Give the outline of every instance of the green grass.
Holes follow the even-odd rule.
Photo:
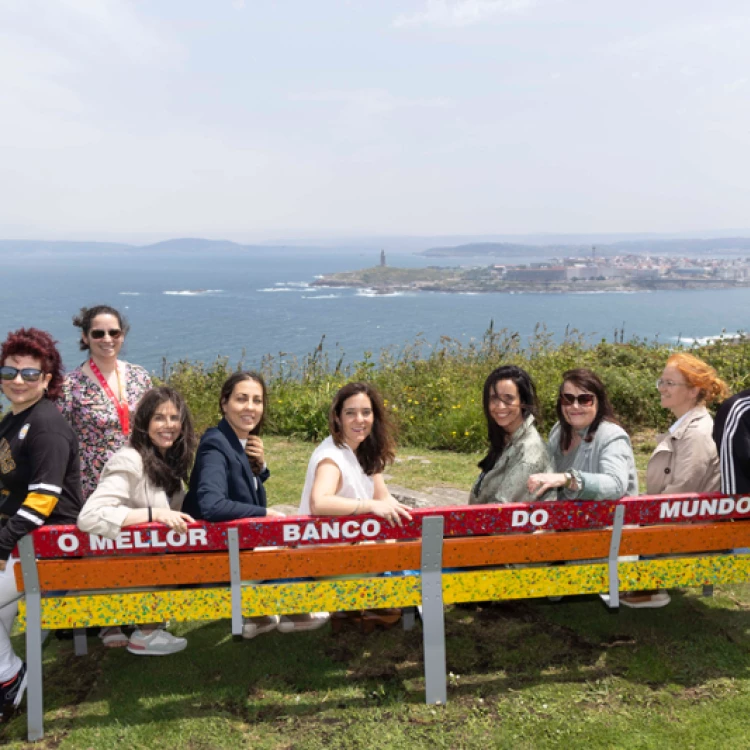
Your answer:
[[[45,648],[45,740],[34,747],[55,748],[265,748],[274,750],[340,748],[589,748],[740,748],[750,746],[750,585],[719,589],[713,599],[701,598],[697,591],[673,592],[673,603],[665,609],[609,613],[596,597],[570,597],[555,605],[544,600],[496,603],[473,610],[448,608],[446,619],[449,701],[445,707],[425,706],[420,625],[408,634],[398,629],[365,636],[351,629],[334,638],[329,629],[298,635],[269,634],[247,642],[233,642],[228,621],[178,624],[172,629],[190,640],[186,652],[161,659],[140,659],[121,650],[106,650],[91,637],[89,657],[74,658],[71,643],[50,638]],[[400,451],[432,462],[403,461],[390,472],[398,483],[418,488],[448,483],[466,490],[476,473],[476,455],[410,450]],[[268,488],[272,501],[296,503],[312,444],[268,437],[265,448],[272,473]],[[23,748],[26,729],[24,715],[3,728],[0,739],[8,748]],[[23,653],[23,636],[13,636],[16,650]],[[638,452],[640,469],[648,455]]]

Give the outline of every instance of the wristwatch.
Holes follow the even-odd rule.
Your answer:
[[[574,475],[570,472],[564,472],[565,482],[563,486],[566,489],[570,489],[574,483]]]

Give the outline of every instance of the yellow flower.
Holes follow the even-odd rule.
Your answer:
[[[464,435],[468,437],[469,435],[470,437],[470,433],[469,431],[465,431]]]
[[[419,405],[419,401],[414,401],[414,403],[413,401],[414,405]]]
[[[456,431],[452,431],[451,435],[454,437],[458,434],[457,433]]]

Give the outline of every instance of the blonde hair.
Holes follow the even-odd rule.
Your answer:
[[[681,373],[689,385],[700,389],[698,401],[708,403],[727,398],[730,393],[728,386],[718,375],[714,368],[694,355],[681,352],[671,355],[668,359],[666,365],[676,367]]]

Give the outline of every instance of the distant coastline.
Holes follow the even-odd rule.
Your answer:
[[[506,293],[542,293],[555,294],[578,293],[615,293],[672,290],[713,290],[750,287],[750,268],[739,267],[730,273],[724,269],[712,276],[688,272],[702,269],[678,269],[673,273],[662,274],[644,269],[637,269],[629,273],[609,273],[599,267],[583,266],[552,266],[547,263],[534,268],[520,267],[507,269],[501,266],[466,268],[455,267],[401,268],[382,266],[323,275],[311,283],[310,287],[366,289],[377,295],[389,295],[407,292],[433,292],[463,294]]]

